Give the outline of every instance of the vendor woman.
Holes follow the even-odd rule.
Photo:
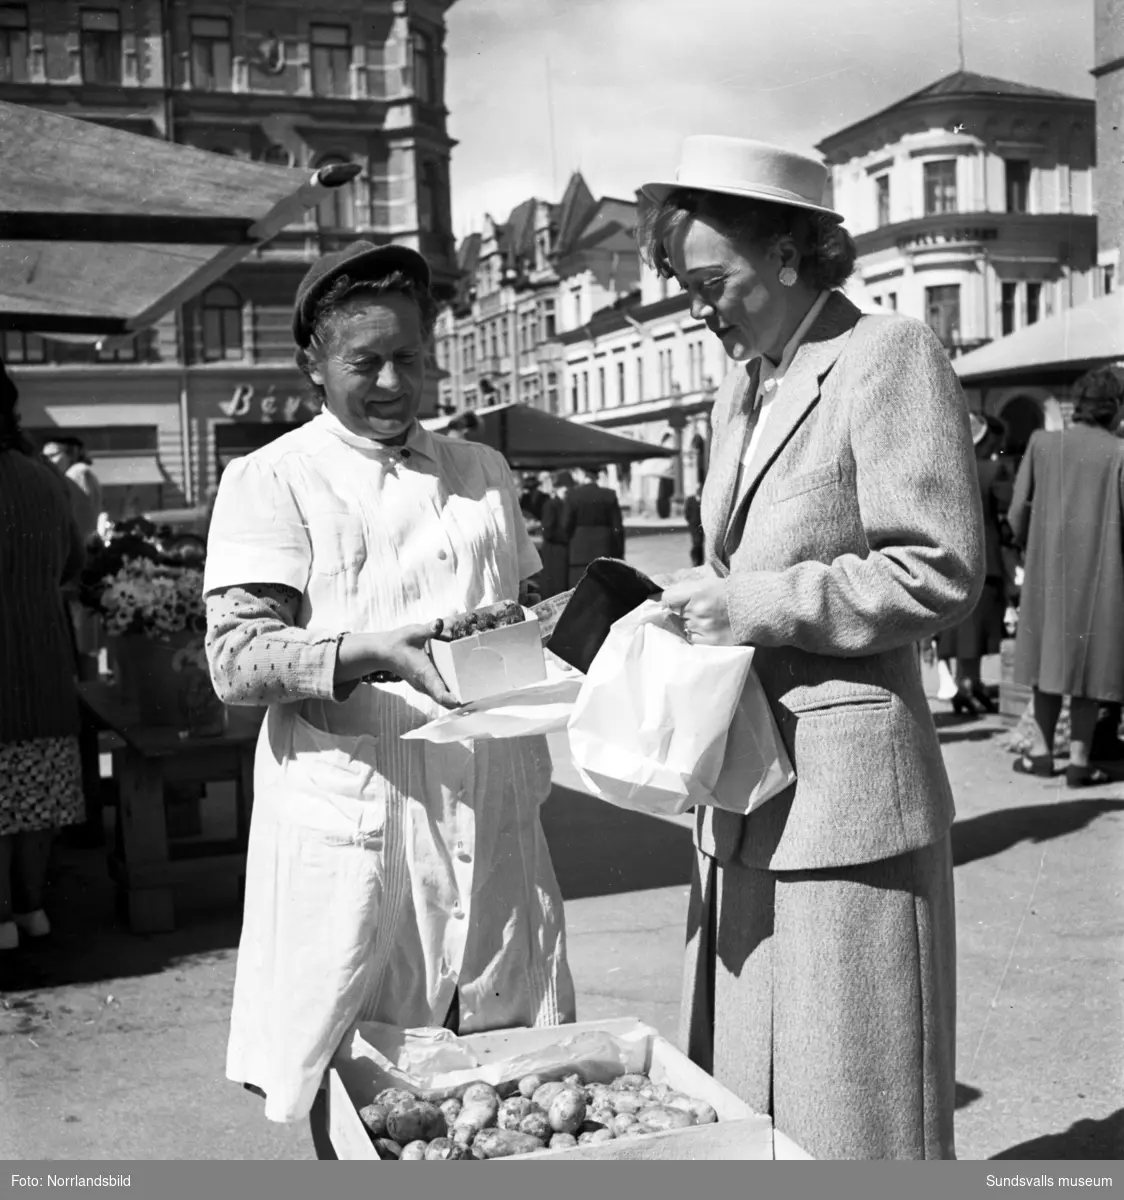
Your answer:
[[[553,1025],[574,1020],[573,986],[566,960],[562,902],[538,812],[549,791],[552,766],[544,738],[438,744],[401,738],[455,703],[425,651],[443,616],[530,595],[526,582],[541,566],[520,514],[516,485],[502,456],[485,446],[429,434],[417,419],[435,310],[426,261],[410,249],[359,242],[315,262],[298,290],[293,321],[297,363],[321,396],[323,410],[307,424],[228,466],[222,478],[210,530],[206,568],[207,650],[215,689],[228,704],[268,706],[256,756],[243,926],[235,985],[226,1074],[264,1094],[267,1119],[292,1122],[310,1113],[328,1061],[356,1019],[409,1027],[446,1025],[465,1033],[500,1027]]]

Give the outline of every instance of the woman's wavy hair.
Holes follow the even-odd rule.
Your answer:
[[[1107,429],[1114,429],[1121,417],[1121,410],[1124,405],[1124,371],[1111,365],[1086,372],[1073,384],[1072,397],[1074,402],[1073,423]]]
[[[636,234],[641,257],[664,278],[674,277],[666,249],[671,237],[693,217],[702,217],[714,222],[728,236],[760,250],[767,249],[782,237],[791,235],[801,255],[800,276],[816,290],[835,288],[845,282],[853,272],[857,254],[855,242],[842,223],[834,217],[776,203],[686,188],[673,189],[659,205],[649,201],[642,204]]]
[[[358,278],[340,275],[317,301],[313,312],[312,333],[308,346],[297,348],[295,356],[296,364],[317,396],[323,399],[323,389],[312,380],[311,371],[322,349],[329,344],[337,331],[342,317],[359,306],[365,298],[374,299],[391,294],[403,295],[413,300],[418,309],[424,342],[429,342],[438,316],[438,305],[429,287],[406,271],[396,270],[372,279]]]

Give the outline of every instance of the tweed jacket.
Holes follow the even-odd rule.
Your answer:
[[[738,468],[753,399],[744,365],[724,380],[713,409],[714,451],[702,501],[708,565],[728,581],[727,602],[735,639],[758,648],[753,661],[798,777],[794,785],[746,818],[709,808],[700,808],[695,829],[700,850],[723,862],[737,857],[748,866],[784,870],[835,868],[888,858],[932,843],[949,830],[954,816],[953,798],[922,682],[915,644],[970,614],[984,582],[984,543],[980,495],[965,399],[944,349],[927,325],[896,314],[864,315],[840,293],[833,293],[792,360],[739,490],[745,522],[732,521]],[[743,532],[733,545],[726,540],[730,526]]]

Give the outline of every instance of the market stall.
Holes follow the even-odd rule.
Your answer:
[[[90,342],[130,336],[190,299],[360,170],[351,164],[310,172],[251,163],[33,108],[0,102],[0,202],[6,239],[0,243],[0,327]],[[119,791],[115,837],[109,863],[133,930],[149,932],[174,927],[172,888],[185,880],[242,874],[252,793],[252,752],[257,723],[230,719],[214,696],[202,659],[203,625],[200,563],[179,558],[147,531],[135,531],[93,555],[83,582],[83,603],[106,623],[109,680],[89,678],[79,687],[86,714],[82,741],[90,833],[100,834],[100,753],[111,752]],[[218,840],[202,840],[198,820],[201,797],[216,785],[231,809],[228,833]]]

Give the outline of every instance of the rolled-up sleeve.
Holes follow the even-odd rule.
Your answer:
[[[253,584],[221,588],[206,597],[207,617],[206,651],[213,685],[221,700],[235,706],[262,706],[308,699],[341,700],[354,688],[354,684],[335,685],[334,678],[340,635],[295,627],[294,622],[302,596],[294,589],[274,584]]]

